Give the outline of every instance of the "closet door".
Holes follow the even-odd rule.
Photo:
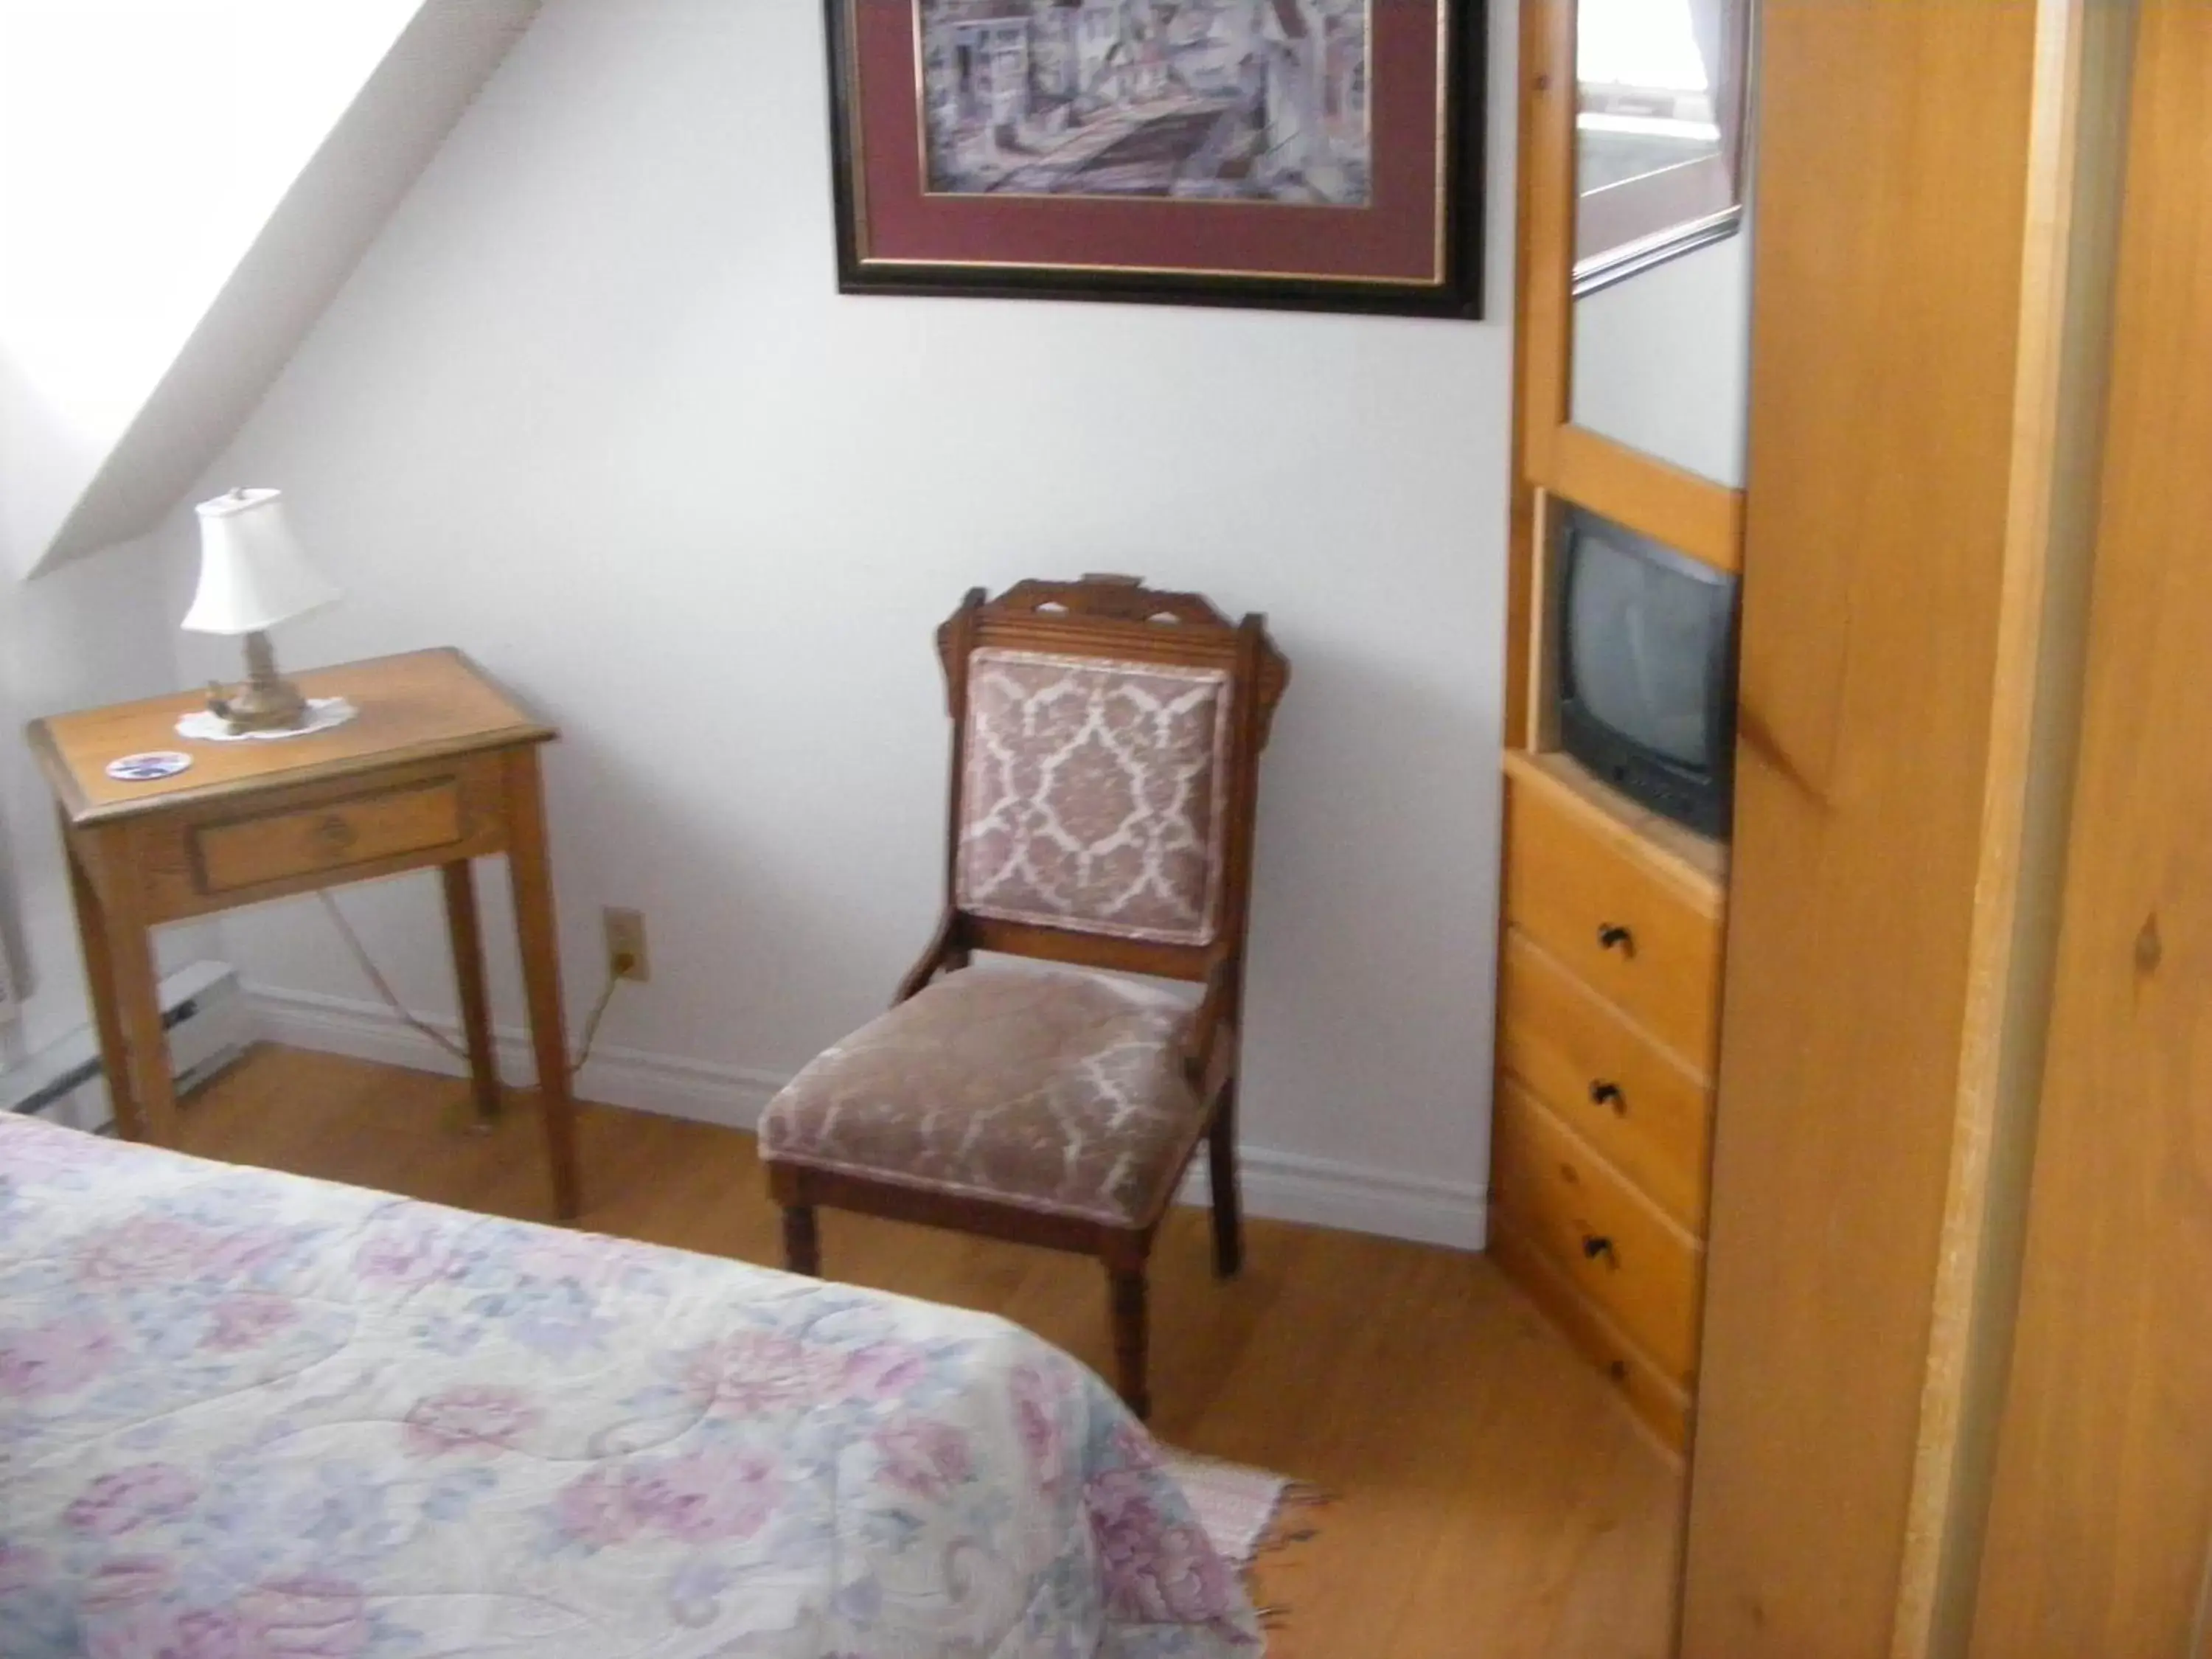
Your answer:
[[[1977,1659],[2207,1654],[2205,1574],[2212,1528],[2212,7],[2153,0],[2141,9],[2081,746],[2016,1343],[2005,1406],[1972,1645]]]

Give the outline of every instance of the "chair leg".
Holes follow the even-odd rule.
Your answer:
[[[786,1267],[789,1272],[818,1277],[820,1267],[818,1232],[815,1209],[811,1206],[786,1206],[782,1211],[783,1237]]]
[[[1211,1179],[1215,1267],[1217,1276],[1226,1279],[1238,1274],[1243,1262],[1242,1218],[1237,1153],[1237,1085],[1233,1079],[1225,1085],[1209,1133],[1208,1164]]]
[[[1108,1269],[1119,1394],[1130,1410],[1139,1420],[1149,1419],[1150,1402],[1147,1382],[1147,1290],[1146,1265],[1140,1261],[1132,1268],[1109,1263]]]

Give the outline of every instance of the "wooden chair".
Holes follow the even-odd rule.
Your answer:
[[[1236,1095],[1258,759],[1289,672],[1257,615],[1234,625],[1198,595],[1149,591],[1135,578],[1088,576],[1079,582],[1024,581],[994,601],[976,588],[938,633],[953,727],[945,913],[888,1012],[812,1062],[766,1109],[759,1139],[793,1271],[819,1272],[816,1208],[823,1205],[1099,1256],[1108,1270],[1120,1392],[1138,1415],[1146,1414],[1146,1265],[1154,1234],[1201,1139],[1208,1142],[1217,1273],[1235,1274],[1243,1253],[1236,1160]],[[1071,969],[1111,969],[1203,984],[1196,1006],[1162,987]],[[1042,959],[1057,969],[969,965],[975,951]]]

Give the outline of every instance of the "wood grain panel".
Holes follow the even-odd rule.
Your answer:
[[[1882,1654],[1893,1632],[1946,1181],[1980,838],[1998,600],[2006,545],[2035,15],[2033,6],[1818,3],[1763,9],[1741,725],[1704,1343],[1685,1585],[1683,1652],[1692,1659],[1803,1659]]]
[[[1504,902],[1506,918],[1694,1068],[1703,1069],[1712,1052],[1721,933],[1718,919],[1696,907],[1631,838],[1613,836],[1608,823],[1574,810],[1571,802],[1515,778],[1509,781]]]
[[[1561,1330],[1670,1452],[1681,1453],[1687,1445],[1691,1425],[1688,1394],[1608,1317],[1583,1296],[1571,1276],[1502,1215],[1492,1215],[1486,1253]]]
[[[179,739],[176,719],[205,706],[204,692],[184,693],[40,719],[27,728],[31,744],[70,822],[85,825],[265,790],[269,786],[312,783],[414,760],[477,750],[503,744],[546,742],[557,733],[536,720],[461,652],[441,647],[310,671],[292,677],[307,696],[346,697],[360,713],[343,726],[295,738],[223,742]],[[167,778],[139,783],[111,779],[103,769],[109,761],[140,750],[180,749],[192,755],[191,768]]]
[[[2116,315],[2112,389],[2081,748],[2019,1319],[1972,1648],[1978,1659],[2203,1652],[2203,1588],[2212,1528],[2212,1346],[2204,1339],[2212,1297],[2212,718],[2203,666],[2212,653],[2212,562],[2203,545],[2212,509],[2212,9],[2154,3],[2141,17]]]
[[[1715,568],[1732,572],[1741,568],[1742,494],[1635,451],[1585,428],[1562,426],[1549,446],[1550,465],[1545,483],[1562,496],[1656,538]]]
[[[1693,1232],[1702,1233],[1705,1216],[1711,1086],[1516,930],[1509,930],[1501,963],[1498,1063],[1574,1127],[1674,1219]]]
[[[1645,864],[1701,914],[1718,918],[1723,910],[1729,861],[1728,845],[1668,819],[1623,795],[1565,752],[1527,753],[1507,751],[1503,767],[1510,779],[1534,793],[1553,798],[1560,810],[1583,821],[1593,834],[1623,850],[1623,855]]]
[[[2030,136],[2008,549],[1999,602],[1983,826],[1945,1209],[1891,1659],[1932,1659],[1964,1653],[1973,1613],[2002,1395],[2012,1348],[2036,1117],[2042,1084],[2081,701],[2110,355],[2112,299],[2124,169],[2135,5],[2094,0],[2038,0],[2035,89]]]
[[[1493,1185],[1497,1209],[1512,1228],[1546,1255],[1563,1276],[1642,1346],[1670,1381],[1686,1384],[1692,1375],[1701,1262],[1698,1243],[1670,1222],[1595,1152],[1519,1086],[1506,1079],[1499,1091],[1493,1146]]]
[[[1573,124],[1578,93],[1574,65],[1574,7],[1558,0],[1522,0],[1520,226],[1521,326],[1516,357],[1521,398],[1518,431],[1529,481],[1549,483],[1553,439],[1567,420],[1570,407],[1571,292],[1575,191]]]
[[[204,891],[228,892],[269,879],[280,879],[315,872],[334,872],[353,864],[453,844],[462,837],[465,822],[458,781],[444,779],[399,789],[353,796],[302,811],[265,812],[194,827],[190,834]]]
[[[89,872],[101,890],[143,908],[150,922],[167,922],[313,890],[337,882],[377,878],[455,860],[507,851],[502,752],[494,751],[398,765],[378,775],[379,790],[367,793],[358,775],[263,790],[246,811],[245,798],[224,794],[193,806],[102,823],[72,831],[77,843],[88,850]],[[325,839],[320,828],[334,813],[345,817],[355,838],[341,848],[335,833]],[[272,854],[283,866],[255,869],[249,856]]]

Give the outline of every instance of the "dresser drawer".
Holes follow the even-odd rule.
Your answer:
[[[1516,778],[1509,784],[1505,859],[1505,917],[1583,981],[1616,1005],[1700,1073],[1710,1072],[1715,1040],[1721,921],[1643,859],[1626,837],[1616,838],[1569,805]]]
[[[1664,1375],[1648,1355],[1578,1290],[1563,1269],[1520,1235],[1502,1212],[1491,1217],[1487,1254],[1574,1346],[1583,1352],[1667,1447],[1679,1453],[1687,1449],[1692,1404],[1682,1385]]]
[[[1601,1152],[1668,1214],[1696,1234],[1704,1232],[1711,1102],[1709,1084],[1653,1042],[1518,929],[1509,929],[1501,961],[1499,1064]]]
[[[466,820],[459,779],[447,777],[395,789],[331,800],[306,808],[197,824],[190,830],[191,861],[200,890],[214,895],[448,846],[462,841]]]
[[[1495,1124],[1492,1186],[1505,1221],[1647,1352],[1666,1376],[1686,1383],[1693,1374],[1702,1264],[1700,1246],[1632,1191],[1622,1177],[1518,1085],[1502,1079]]]

